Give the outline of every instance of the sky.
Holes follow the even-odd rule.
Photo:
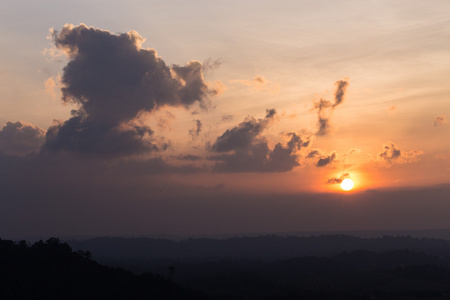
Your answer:
[[[180,235],[266,233],[343,230],[450,229],[450,87],[448,80],[450,73],[450,3],[446,1],[141,1],[6,1],[0,3],[0,228],[1,238],[37,236],[82,236],[172,234]],[[351,191],[343,191],[339,183],[349,177],[355,185]]]

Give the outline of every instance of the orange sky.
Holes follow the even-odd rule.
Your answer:
[[[219,194],[240,193],[247,195],[319,195],[352,196],[378,191],[425,189],[450,185],[450,88],[447,82],[450,72],[449,44],[450,2],[435,1],[430,5],[422,1],[287,1],[275,2],[245,1],[231,4],[226,1],[171,1],[135,1],[62,3],[58,1],[38,1],[26,3],[5,1],[0,4],[0,32],[2,36],[0,60],[0,152],[4,182],[24,182],[24,189],[34,193],[36,187],[24,173],[43,178],[42,196],[47,198],[53,179],[63,194],[70,190],[70,179],[80,182],[81,189],[96,194],[112,186],[142,191],[139,195],[173,186],[174,190],[215,191]],[[338,184],[343,178],[351,178],[355,185],[353,191],[343,192]],[[140,195],[129,201],[139,207]]]

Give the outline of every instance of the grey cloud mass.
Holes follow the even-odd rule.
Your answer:
[[[245,147],[236,148],[233,154],[223,154],[209,158],[218,162],[214,165],[214,170],[220,172],[287,172],[300,165],[297,160],[297,156],[296,152],[303,147],[307,147],[310,142],[309,137],[302,137],[294,133],[289,133],[290,139],[288,143],[284,146],[280,143],[276,144],[273,149],[270,149],[266,141],[256,142]]]
[[[65,52],[69,59],[61,79],[62,102],[78,104],[79,108],[72,111],[72,117],[63,123],[55,125],[48,129],[44,150],[64,150],[86,154],[115,155],[128,155],[159,149],[152,142],[153,132],[150,128],[132,123],[139,113],[145,111],[150,112],[162,106],[181,106],[188,107],[196,102],[201,103],[214,92],[208,89],[203,77],[202,64],[194,60],[183,66],[174,65],[170,69],[154,50],[140,47],[144,40],[137,32],[132,31],[117,35],[82,24],[77,26],[65,25],[61,32],[53,31],[53,39],[55,46]]]
[[[237,149],[242,148],[248,147],[254,140],[267,126],[269,122],[273,117],[276,113],[276,109],[266,110],[266,117],[263,119],[256,119],[252,117],[248,118],[237,126],[231,129],[225,131],[221,136],[217,138],[211,149],[216,152],[225,152]]]
[[[336,158],[336,153],[334,152],[329,155],[324,157],[322,157],[317,161],[316,166],[318,167],[322,167],[328,165],[333,162]]]
[[[30,124],[23,122],[18,121],[14,123],[12,122],[7,122],[5,126],[1,129],[0,134],[0,151],[6,154],[13,155],[25,155],[35,151],[38,151],[44,142],[45,138],[45,131],[36,125]]]
[[[313,159],[317,157],[319,157],[319,158],[315,164],[318,167],[322,167],[328,165],[334,161],[336,161],[335,160],[337,156],[336,152],[332,152],[332,153],[328,155],[324,154],[324,151],[323,151],[319,149],[311,149],[306,157],[308,159]]]
[[[264,138],[260,137],[261,132],[266,128],[276,113],[274,109],[266,110],[266,117],[263,119],[248,118],[243,122],[231,129],[226,130],[216,141],[212,146],[211,150],[218,153],[225,152],[234,152],[209,157],[217,162],[214,166],[214,170],[220,172],[284,172],[289,171],[299,165],[296,152],[302,148],[310,145],[310,136],[303,137],[292,132],[287,134],[290,138],[286,145],[278,143],[271,150]]]

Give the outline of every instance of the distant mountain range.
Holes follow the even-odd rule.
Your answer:
[[[409,236],[386,236],[375,238],[364,238],[347,235],[327,235],[303,237],[295,236],[284,236],[267,235],[254,237],[236,237],[224,239],[198,238],[192,238],[178,241],[165,239],[145,238],[114,238],[108,237],[83,240],[69,240],[65,241],[74,249],[88,249],[98,261],[108,263],[115,259],[125,260],[144,260],[150,263],[163,260],[170,261],[189,261],[196,262],[210,260],[233,259],[255,259],[268,260],[285,259],[306,256],[329,256],[348,251],[362,250],[380,252],[385,251],[408,250],[422,252],[440,257],[450,256],[450,240],[427,238],[416,238]]]

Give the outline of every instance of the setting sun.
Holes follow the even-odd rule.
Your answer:
[[[341,183],[341,188],[346,191],[348,191],[352,189],[354,184],[352,180],[347,178],[348,179],[344,179]]]

